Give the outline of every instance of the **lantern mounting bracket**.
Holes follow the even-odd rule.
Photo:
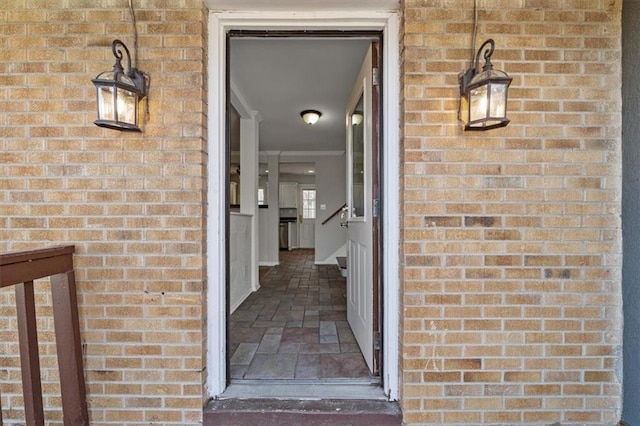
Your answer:
[[[488,39],[481,45],[476,54],[473,67],[459,73],[460,96],[466,96],[467,87],[473,78],[478,74],[479,64],[479,58],[482,51],[488,46],[490,47],[485,51],[483,55],[485,62],[482,70],[489,70],[494,69],[490,59],[495,49],[495,43],[493,39]]]
[[[147,94],[146,79],[143,73],[136,68],[131,66],[131,58],[129,50],[121,40],[115,39],[112,43],[112,51],[116,61],[113,68],[113,72],[123,74],[124,70],[121,62],[124,56],[123,50],[127,58],[127,70],[126,74],[133,82],[140,95],[140,98],[144,98]]]

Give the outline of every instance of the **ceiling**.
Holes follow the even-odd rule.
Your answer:
[[[345,123],[346,105],[370,41],[359,38],[251,38],[237,37],[231,39],[230,58],[230,74],[233,86],[251,109],[257,111],[261,115],[259,142],[259,151],[339,151],[345,149]],[[320,121],[313,125],[304,124],[299,113],[307,109],[315,109],[322,113]]]

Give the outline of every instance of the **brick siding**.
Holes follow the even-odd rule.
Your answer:
[[[465,133],[457,119],[458,98],[457,73],[469,66],[473,0],[406,0],[402,1],[402,262],[401,403],[406,424],[615,424],[621,413],[620,195],[620,60],[621,0],[479,0],[478,44],[490,37],[496,40],[493,64],[514,77],[509,97],[509,127],[482,133]],[[126,0],[10,0],[0,3],[0,252],[74,243],[91,424],[196,424],[202,420],[204,352],[204,243],[206,140],[206,12],[200,0],[136,0],[139,42],[137,67],[152,76],[143,134],[121,133],[95,127],[95,93],[90,80],[113,65],[110,42],[119,37],[133,50],[131,22]],[[13,292],[0,291],[0,388],[5,423],[20,423],[23,416]],[[50,305],[45,283],[39,283],[40,335],[47,423],[61,424]]]
[[[203,400],[203,334],[205,139],[205,77],[206,15],[202,1],[134,1],[139,39],[137,67],[152,77],[143,134],[121,132],[95,127],[95,90],[90,80],[114,65],[111,42],[118,37],[134,52],[133,30],[127,1],[51,0],[11,0],[0,2],[0,191],[0,252],[65,244],[76,245],[75,262],[91,424],[194,424],[201,421]],[[12,290],[0,292],[0,387],[5,425],[24,419]],[[47,424],[62,424],[51,312],[45,283],[40,283],[38,292],[42,317],[39,326]]]
[[[620,72],[621,1],[530,0],[478,0],[479,17],[476,49],[487,37],[495,40],[494,66],[513,76],[508,109],[511,122],[507,128],[478,133],[464,132],[458,120],[458,72],[470,66],[473,0],[404,0],[403,91],[403,262],[402,405],[406,423],[439,424],[615,424],[620,417],[621,390],[620,205]]]

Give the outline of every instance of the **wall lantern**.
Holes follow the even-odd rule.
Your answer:
[[[118,130],[141,131],[138,123],[139,117],[139,103],[147,94],[147,80],[144,74],[135,68],[131,68],[131,57],[129,51],[123,42],[117,39],[112,42],[112,51],[116,59],[112,70],[101,73],[92,81],[97,91],[97,110],[98,118],[94,123],[99,126]],[[127,58],[127,67],[126,74],[121,63],[125,53]]]
[[[322,115],[319,111],[313,110],[305,110],[300,113],[301,116],[303,121],[307,124],[311,125],[315,124],[319,120]]]
[[[475,56],[474,68],[462,72],[459,76],[460,90],[463,106],[463,114],[465,114],[465,130],[487,130],[507,126],[510,120],[506,117],[508,88],[512,80],[506,73],[500,70],[494,70],[490,58],[494,51],[495,43],[491,38],[483,43]],[[478,70],[479,56],[484,49],[485,63],[480,73]]]

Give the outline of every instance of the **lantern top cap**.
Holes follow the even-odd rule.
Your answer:
[[[504,71],[492,69],[487,69],[478,74],[475,75],[469,83],[467,87],[468,90],[472,89],[480,85],[485,84],[488,82],[493,83],[505,84],[509,84],[512,80]]]
[[[132,87],[136,87],[133,79],[126,74],[112,70],[103,72],[96,76],[96,78],[92,80],[95,83],[119,83],[127,85]]]

